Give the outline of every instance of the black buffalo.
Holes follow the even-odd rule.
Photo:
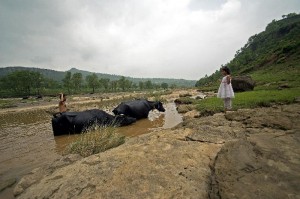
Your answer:
[[[106,125],[115,126],[123,126],[128,125],[133,123],[137,120],[136,119],[131,117],[125,116],[114,116],[109,114],[104,111],[96,109],[92,109],[94,110],[90,110],[79,112],[69,112],[63,113],[59,116],[52,119],[52,125],[54,136],[72,133],[80,133],[87,129],[89,127],[93,125],[106,126]]]
[[[138,99],[140,100],[136,100],[125,102],[123,102],[114,109],[113,112],[116,115],[124,115],[132,117],[138,119],[147,118],[150,111],[154,109],[156,109],[160,111],[161,112],[165,112],[165,110],[161,102],[157,101],[153,102],[154,101],[150,101],[143,99]]]

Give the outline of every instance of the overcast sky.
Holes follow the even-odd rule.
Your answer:
[[[74,67],[88,71],[123,75],[137,77],[159,77],[197,79],[211,73],[232,59],[236,51],[246,43],[249,37],[264,30],[267,24],[274,19],[280,19],[283,14],[300,11],[300,0],[146,0],[11,0],[0,0],[0,67],[17,66],[38,67],[64,71]]]

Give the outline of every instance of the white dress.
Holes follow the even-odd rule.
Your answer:
[[[224,76],[222,79],[218,92],[217,97],[220,98],[234,98],[234,93],[231,82],[231,79],[229,85],[227,82],[227,76]]]

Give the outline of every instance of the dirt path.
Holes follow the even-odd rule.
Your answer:
[[[63,158],[46,167],[34,170],[30,175],[24,177],[15,188],[15,194],[20,198],[250,198],[300,198],[299,186],[300,182],[300,123],[300,104],[293,104],[267,108],[261,108],[250,110],[241,110],[226,114],[217,114],[208,117],[187,119],[182,125],[174,129],[158,131],[131,139],[123,145],[105,152],[82,159],[74,155]]]

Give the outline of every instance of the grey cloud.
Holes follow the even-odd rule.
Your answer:
[[[215,71],[221,65],[232,59],[236,51],[243,46],[250,36],[263,30],[270,21],[275,18],[280,19],[281,15],[293,12],[299,12],[300,0],[268,0],[264,1],[258,0],[249,1],[243,0],[151,0],[113,0],[109,1],[103,0],[91,0],[87,1],[75,0],[70,1],[64,0],[34,0],[30,1],[16,0],[1,0],[0,5],[0,67],[12,65],[36,66],[48,68],[64,70],[73,66],[86,70],[140,77],[162,77],[196,79]]]
[[[31,59],[32,62],[37,64],[41,64],[45,63],[48,64],[52,62],[52,57],[46,57],[36,56]]]
[[[195,11],[200,10],[213,10],[220,9],[223,4],[226,3],[226,0],[191,0],[188,7],[190,7],[188,8]]]

